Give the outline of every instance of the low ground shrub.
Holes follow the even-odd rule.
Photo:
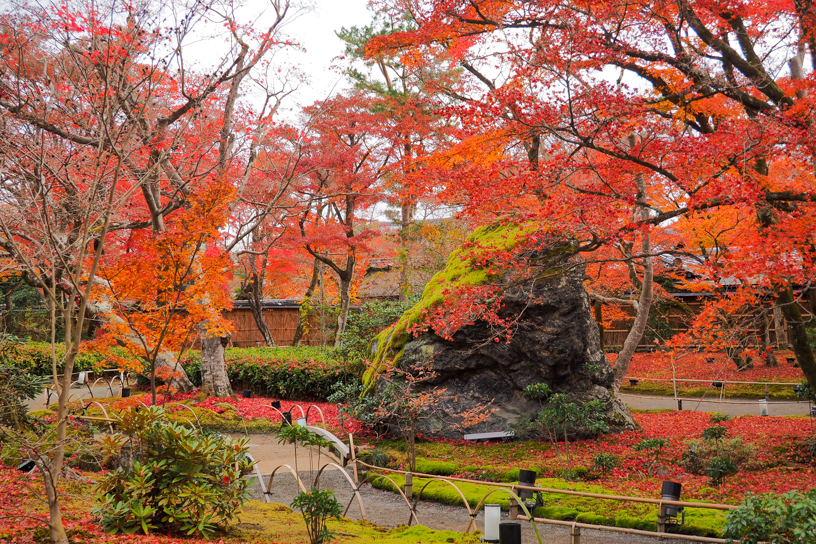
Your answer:
[[[51,344],[46,342],[26,342],[19,345],[13,361],[10,364],[33,375],[42,376],[52,376],[52,363]],[[89,352],[80,352],[75,359],[73,372],[89,371],[107,368],[112,368],[101,354]],[[55,345],[56,356],[58,363],[58,372],[62,373],[64,369],[64,358],[65,354],[64,345],[60,343]]]
[[[252,467],[247,455],[248,440],[235,441],[216,432],[203,432],[165,418],[163,409],[156,407],[126,410],[115,417],[121,433],[102,441],[108,454],[116,460],[117,468],[105,476],[99,486],[99,505],[93,513],[100,517],[105,530],[114,534],[140,532],[147,534],[156,529],[169,534],[200,535],[206,537],[233,521],[245,499],[247,480],[241,477]]]
[[[723,530],[723,537],[746,544],[755,544],[759,542],[766,542],[774,544],[803,544],[816,542],[816,489],[806,493],[795,491],[782,495],[774,494],[755,495],[749,494],[739,508],[728,513]]]
[[[284,399],[307,399],[324,400],[331,394],[333,385],[348,373],[345,363],[334,359],[334,351],[313,347],[306,347],[258,348],[231,348],[226,350],[225,356],[229,378],[234,388],[249,389],[257,394]],[[200,352],[190,351],[184,358],[182,363],[191,380],[196,385],[201,385]]]

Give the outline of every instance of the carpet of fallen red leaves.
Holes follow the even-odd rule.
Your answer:
[[[337,405],[324,402],[296,401],[280,400],[281,405],[280,409],[272,408],[272,402],[279,399],[257,396],[249,398],[209,397],[203,400],[197,400],[201,393],[197,390],[187,393],[176,393],[169,401],[168,411],[184,413],[184,407],[172,404],[172,402],[182,402],[195,407],[208,409],[220,414],[231,411],[238,413],[247,421],[265,419],[274,424],[279,424],[282,419],[281,413],[291,412],[293,422],[300,417],[306,417],[308,424],[322,423],[338,437],[346,439],[349,433],[365,436],[369,433],[359,422],[345,418],[341,421]],[[114,409],[119,410],[142,404],[152,406],[151,395],[142,394],[114,401],[111,405]],[[157,399],[157,404],[162,405],[162,399]]]
[[[737,370],[736,365],[722,353],[683,353],[679,354],[659,353],[638,353],[634,355],[629,367],[628,376],[646,378],[658,378],[671,379],[673,375],[677,378],[711,380],[799,382],[804,379],[801,369],[788,363],[785,358],[792,357],[792,352],[776,352],[779,363],[778,367],[767,367],[761,362],[756,362],[754,368],[741,371]],[[607,358],[613,365],[618,354],[607,354]]]
[[[0,543],[19,544],[31,544],[49,542],[47,526],[47,509],[35,494],[45,496],[41,475],[37,473],[30,475],[21,473],[0,463]],[[60,487],[66,500],[62,507],[63,522],[71,542],[81,542],[85,544],[204,544],[213,542],[194,538],[176,538],[158,535],[112,535],[104,533],[94,517],[90,513],[89,497],[76,495],[78,488],[77,483],[63,480]]]

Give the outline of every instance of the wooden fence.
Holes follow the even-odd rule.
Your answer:
[[[744,315],[740,316],[740,320],[751,324],[746,327],[742,327],[741,332],[748,336],[756,337],[757,344],[761,343],[761,336],[767,334],[767,340],[770,345],[778,348],[787,345],[787,325],[779,315],[775,320],[771,306],[768,305],[749,309]],[[676,307],[671,307],[665,317],[673,334],[688,332],[692,322],[703,309],[704,301],[695,300],[693,301],[684,301],[683,305],[690,311],[684,311]],[[626,306],[619,309],[628,315],[627,319],[613,321],[611,326],[604,330],[604,346],[609,347],[621,347],[634,320],[635,312],[634,307]],[[654,340],[645,334],[638,347],[648,347],[654,345]],[[752,319],[759,316],[762,311],[767,312],[767,333],[764,326],[756,326],[764,320]],[[807,306],[799,304],[803,317],[807,321],[811,316]],[[778,334],[777,325],[781,327]]]
[[[293,341],[300,317],[300,305],[294,302],[289,304],[266,305],[262,310],[265,322],[272,336],[276,346],[291,346]],[[266,344],[250,309],[244,305],[237,305],[232,310],[226,311],[221,314],[232,323],[231,346],[236,347],[258,347]],[[301,340],[301,345],[332,345],[334,341],[334,331],[335,323],[334,318],[326,317],[321,324],[321,316],[313,314],[309,317],[307,329]],[[193,349],[200,349],[197,339],[192,346]]]

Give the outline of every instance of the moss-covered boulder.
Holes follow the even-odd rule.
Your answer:
[[[443,416],[461,414],[478,405],[490,403],[491,417],[466,432],[482,432],[514,429],[541,408],[538,402],[527,399],[522,392],[530,384],[547,383],[556,392],[565,393],[577,403],[600,399],[607,405],[608,420],[613,429],[632,429],[635,425],[625,406],[608,391],[612,378],[612,371],[601,349],[597,325],[591,315],[588,296],[583,286],[584,267],[569,241],[541,235],[534,226],[500,223],[476,229],[463,247],[450,255],[445,269],[435,275],[425,288],[421,301],[394,325],[377,336],[370,346],[373,364],[363,379],[369,388],[377,388],[377,377],[392,363],[404,369],[422,365],[433,371],[433,378],[416,384],[418,388],[446,389],[440,397],[440,416],[421,421],[420,433],[459,439],[463,432]],[[470,286],[500,286],[502,302],[497,316],[513,329],[509,344],[494,323],[481,319],[461,326],[452,334],[428,330],[414,337],[410,331],[426,315]]]

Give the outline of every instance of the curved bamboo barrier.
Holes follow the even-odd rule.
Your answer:
[[[359,492],[359,488],[354,483],[346,471],[338,464],[332,462],[324,464],[319,470],[315,478],[315,486],[319,481],[319,479],[325,468],[331,466],[337,468],[345,477],[352,489],[354,495],[344,511],[343,515],[345,516],[349,509],[353,501],[353,498],[356,497],[360,508],[361,516],[363,519],[367,519],[364,505],[362,497]]]

